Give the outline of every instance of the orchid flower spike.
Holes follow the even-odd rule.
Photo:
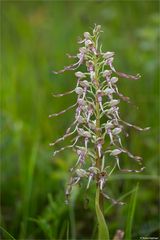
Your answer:
[[[123,147],[122,137],[127,126],[140,131],[145,131],[150,128],[142,128],[122,120],[120,116],[120,101],[130,102],[129,98],[119,92],[117,84],[124,78],[134,80],[138,80],[140,77],[139,73],[135,76],[117,71],[113,64],[114,62],[115,52],[111,51],[103,52],[100,44],[99,46],[99,38],[102,31],[100,25],[95,25],[95,26],[92,32],[84,32],[82,39],[78,42],[80,45],[78,53],[74,56],[68,55],[69,58],[77,58],[77,62],[59,71],[54,71],[55,74],[60,74],[66,71],[75,71],[74,75],[76,79],[76,85],[74,89],[65,93],[57,94],[53,94],[54,97],[60,97],[74,93],[77,95],[77,99],[74,104],[63,110],[58,113],[53,113],[48,117],[56,117],[75,107],[75,114],[73,122],[62,137],[49,145],[54,146],[72,136],[72,144],[64,147],[62,147],[54,152],[54,157],[63,150],[68,149],[72,149],[76,154],[76,160],[75,164],[71,170],[71,176],[68,183],[66,191],[67,202],[73,188],[76,184],[78,184],[85,179],[88,179],[86,187],[87,191],[92,185],[92,182],[96,182],[96,186],[99,187],[100,191],[103,196],[114,204],[118,204],[122,205],[122,203],[115,200],[108,196],[105,192],[107,181],[113,171],[117,168],[117,170],[126,173],[134,172],[135,173],[141,172],[145,169],[142,165],[140,169],[125,169],[121,167],[121,159],[123,154],[127,155],[129,159],[133,160],[138,164],[142,164],[142,158],[131,153]],[[83,64],[83,72],[78,69]],[[108,159],[111,159],[110,167],[108,164]],[[109,174],[107,168],[111,168]],[[106,146],[107,141],[109,141],[109,145]],[[104,123],[104,118],[106,119]]]

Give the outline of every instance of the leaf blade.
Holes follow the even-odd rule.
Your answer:
[[[139,183],[138,182],[135,188],[135,191],[132,193],[130,202],[128,208],[128,212],[127,221],[125,233],[125,240],[131,240],[132,238],[132,228],[134,215],[136,206],[137,196],[138,191],[139,187]]]
[[[109,237],[109,232],[108,227],[106,223],[105,219],[99,205],[99,195],[100,193],[99,188],[97,188],[95,202],[95,206],[97,218],[98,224],[98,240],[102,240],[103,239],[107,240],[111,239]]]

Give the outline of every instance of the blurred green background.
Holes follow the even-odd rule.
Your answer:
[[[132,81],[125,79],[119,80],[119,90],[130,97],[138,109],[134,106],[121,103],[121,115],[123,119],[142,127],[151,126],[151,131],[140,133],[128,128],[130,134],[125,145],[133,152],[143,157],[146,168],[143,174],[122,174],[115,172],[108,183],[107,192],[116,199],[135,188],[137,182],[139,182],[139,189],[133,228],[133,239],[137,239],[141,236],[158,236],[158,154],[159,150],[158,143],[158,95],[159,91],[158,76],[158,28],[159,24],[158,13],[158,1],[29,1],[1,1],[1,7],[1,47],[2,58],[1,107],[1,177],[1,226],[17,239],[67,239],[67,234],[72,239],[95,239],[97,230],[94,206],[94,189],[91,189],[87,197],[82,188],[76,188],[72,196],[72,202],[69,207],[64,204],[64,191],[69,174],[68,169],[76,160],[73,152],[67,151],[52,158],[53,149],[47,145],[62,134],[72,121],[74,112],[69,110],[64,116],[53,119],[48,119],[48,115],[64,108],[75,102],[75,95],[56,99],[52,98],[51,93],[65,92],[66,90],[73,89],[76,83],[73,72],[69,72],[59,76],[52,74],[52,70],[58,70],[73,62],[67,58],[65,53],[75,54],[78,50],[77,37],[82,35],[84,31],[89,31],[95,23],[102,25],[103,32],[101,40],[104,51],[116,51],[115,66],[117,70],[131,74],[141,73],[142,77],[139,81]],[[125,229],[127,218],[128,205],[122,207],[114,206],[106,213],[106,218],[112,237],[117,229]],[[2,230],[0,235],[1,239],[10,239],[9,235]],[[88,208],[84,206],[86,197],[89,198]],[[130,199],[129,194],[123,200],[128,203]],[[105,201],[105,209],[110,206],[110,202]]]

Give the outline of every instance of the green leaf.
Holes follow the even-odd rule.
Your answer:
[[[106,223],[105,219],[99,205],[99,198],[100,192],[98,187],[96,193],[95,206],[96,212],[98,224],[98,240],[104,240],[102,239],[109,240],[109,232],[108,227]]]
[[[130,201],[128,208],[128,213],[126,227],[125,236],[125,240],[131,240],[132,238],[132,233],[133,219],[135,211],[137,198],[138,188],[139,190],[139,185],[138,182],[134,192],[132,193]]]

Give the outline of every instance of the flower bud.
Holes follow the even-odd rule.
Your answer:
[[[115,156],[119,155],[122,151],[119,149],[114,149],[110,154],[111,156]]]
[[[96,129],[96,120],[93,121],[89,123],[88,123],[91,128],[91,129],[95,130],[93,129]]]
[[[79,148],[77,151],[78,156],[79,154],[80,156],[82,152]]]
[[[83,169],[78,169],[77,168],[76,173],[79,177],[83,177],[87,176],[87,172]]]
[[[87,67],[87,68],[89,72],[94,71],[94,65],[92,61],[91,60],[86,63]]]
[[[83,147],[79,147],[81,148],[77,149],[77,154],[80,155],[84,155],[85,153],[85,148]]]
[[[96,125],[93,123],[88,123],[89,128],[93,130],[97,129],[96,128]]]
[[[110,81],[112,82],[110,83],[115,83],[119,80],[118,79],[117,77],[112,77]]]
[[[114,106],[109,109],[107,111],[108,114],[116,113],[116,110],[117,112],[119,108]]]
[[[101,176],[99,181],[100,185],[100,190],[102,190],[106,180],[104,176]]]
[[[80,85],[83,87],[89,87],[90,83],[86,80],[84,80],[80,82]]]
[[[90,183],[94,175],[95,174],[91,172],[88,177],[88,183],[86,188],[88,189],[90,185]]]
[[[87,115],[88,110],[88,106],[87,108],[86,101],[85,103],[82,107],[82,109]]]
[[[86,40],[85,42],[85,46],[88,47],[92,47],[93,46],[93,42],[90,40]]]
[[[102,98],[103,92],[100,90],[98,90],[97,93],[97,97],[99,102],[102,102]]]
[[[101,25],[99,25],[95,26],[95,28],[93,29],[93,33],[94,35],[99,32],[101,31]]]
[[[85,119],[81,116],[80,115],[77,119],[77,122],[80,124],[85,122]]]
[[[101,158],[102,154],[102,146],[104,143],[104,142],[103,138],[98,138],[97,141],[96,145],[97,147],[99,157]]]
[[[112,74],[112,70],[105,70],[103,73],[103,77],[108,77]]]
[[[120,101],[116,99],[114,99],[110,101],[109,104],[111,107],[112,107],[119,104]]]
[[[79,156],[78,160],[76,164],[77,165],[80,163],[84,163],[86,154],[86,151],[82,149],[83,150],[78,149],[77,152],[78,156]]]
[[[80,135],[86,138],[90,138],[91,136],[91,134],[87,131],[86,131],[81,128],[79,128],[78,131],[79,135]]]
[[[75,76],[79,78],[85,78],[85,74],[82,72],[79,71],[75,73]]]
[[[99,142],[97,145],[98,154],[99,158],[101,158],[101,154],[102,146]]]
[[[106,129],[109,129],[114,127],[114,126],[111,122],[107,122],[105,126]]]
[[[108,58],[107,60],[106,58],[105,64],[110,65],[110,67],[112,63],[114,59],[115,58]]]
[[[113,52],[109,52],[109,51],[105,53],[104,52],[103,56],[106,60],[107,59],[114,56],[115,53]]]
[[[106,95],[109,95],[114,93],[115,92],[114,89],[112,89],[108,87],[108,88],[105,89],[104,92]]]
[[[78,104],[81,106],[85,106],[86,105],[86,101],[82,99],[78,99]]]
[[[114,135],[118,135],[122,130],[121,128],[114,128],[112,131],[112,132]]]
[[[97,174],[99,171],[99,169],[95,167],[89,167],[88,171],[92,173]]]
[[[83,93],[83,89],[81,87],[77,87],[76,89],[75,87],[75,91],[78,95],[82,95]]]
[[[79,135],[83,136],[84,134],[84,130],[82,128],[78,128],[78,130],[77,130]]]
[[[84,35],[85,39],[89,39],[91,36],[89,32],[84,32]]]
[[[90,132],[86,131],[84,131],[84,137],[88,138],[92,137],[91,136]]]
[[[93,108],[91,104],[88,106],[87,119],[87,123],[89,123],[90,118],[93,113]]]
[[[88,112],[93,113],[93,111],[94,109],[92,104],[88,104]]]

